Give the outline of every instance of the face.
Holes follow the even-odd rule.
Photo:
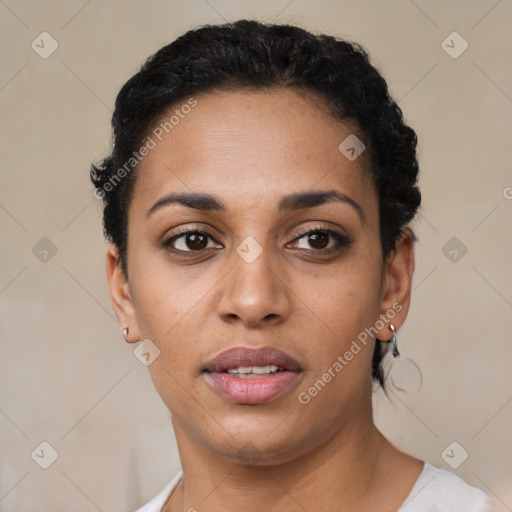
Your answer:
[[[380,339],[390,340],[389,323],[377,322],[399,299],[402,311],[394,314],[393,324],[398,327],[405,317],[411,272],[410,247],[398,250],[394,262],[383,264],[379,234],[378,200],[372,183],[365,177],[366,154],[350,161],[337,147],[355,129],[331,117],[321,100],[289,90],[266,92],[216,92],[196,96],[197,104],[148,154],[139,167],[128,214],[128,281],[120,271],[114,247],[108,252],[108,276],[114,307],[122,325],[129,325],[131,342],[149,338],[161,353],[148,368],[156,388],[170,411],[178,442],[193,443],[227,457],[236,457],[248,450],[255,459],[268,462],[286,461],[315,449],[322,441],[371,423],[371,361],[375,334],[364,330],[377,325]]]

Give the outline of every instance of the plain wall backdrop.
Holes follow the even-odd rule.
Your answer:
[[[162,489],[180,467],[168,412],[153,387],[146,368],[133,354],[135,346],[125,344],[110,304],[105,275],[105,247],[101,225],[101,202],[93,196],[88,176],[90,164],[109,153],[111,113],[117,92],[146,57],[192,27],[244,18],[286,22],[360,42],[384,75],[409,124],[418,134],[421,171],[422,212],[413,226],[418,237],[411,311],[397,338],[402,355],[392,372],[402,391],[375,394],[376,424],[399,447],[437,466],[451,470],[493,496],[500,512],[512,510],[512,379],[511,375],[512,261],[512,34],[512,2],[504,0],[385,0],[291,0],[87,1],[0,0],[0,37],[2,52],[0,75],[1,154],[0,191],[1,256],[0,275],[0,511],[115,512],[134,510]],[[420,367],[423,382],[418,389],[417,372],[410,359]]]

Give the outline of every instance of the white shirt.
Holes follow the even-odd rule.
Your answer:
[[[466,483],[463,479],[448,471],[433,466],[425,461],[423,470],[409,494],[397,512],[493,512],[493,506],[490,497],[479,489]],[[161,512],[163,506],[184,474],[180,471],[164,489],[158,495],[145,505],[135,512]]]

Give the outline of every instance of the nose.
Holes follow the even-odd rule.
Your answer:
[[[248,262],[237,253],[233,252],[233,266],[223,282],[220,299],[217,306],[219,315],[223,321],[230,323],[241,323],[248,327],[258,327],[266,325],[277,325],[285,321],[289,316],[291,308],[290,297],[290,290],[285,281],[285,277],[279,264],[277,257],[273,257],[270,250],[266,248],[254,261]]]

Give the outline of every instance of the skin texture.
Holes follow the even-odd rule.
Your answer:
[[[351,162],[338,150],[339,143],[356,130],[332,117],[321,100],[283,88],[264,92],[218,91],[196,96],[198,104],[145,158],[139,167],[128,214],[128,281],[119,265],[115,246],[107,249],[107,273],[113,305],[121,326],[129,326],[128,342],[150,339],[162,353],[148,368],[157,390],[170,411],[185,476],[165,507],[166,512],[194,509],[201,511],[304,511],[391,511],[399,508],[422,470],[422,462],[404,454],[389,443],[373,425],[371,402],[371,363],[373,343],[369,342],[306,406],[297,399],[349,348],[358,335],[398,303],[403,307],[391,321],[398,332],[408,313],[414,262],[413,240],[407,229],[387,262],[382,262],[377,194],[365,175],[366,153]],[[303,368],[295,387],[269,403],[256,405],[236,404],[224,398],[208,384],[202,372],[205,362],[234,346],[256,347],[273,346],[292,356]],[[314,207],[279,213],[276,206],[283,195],[311,190],[336,190],[359,203],[363,217],[347,202],[331,201]],[[213,194],[226,204],[226,211],[201,211],[173,203],[146,215],[159,198],[171,192],[199,192]],[[177,228],[207,230],[214,236],[198,252],[184,237],[164,248],[161,242],[178,233]],[[349,237],[352,243],[339,249],[332,236],[316,245],[302,232],[312,228],[329,229]],[[250,235],[260,244],[263,253],[249,264],[235,250]],[[387,321],[377,336],[382,340],[392,339]],[[193,256],[179,256],[178,249],[185,251]],[[319,254],[325,246],[332,252]]]

